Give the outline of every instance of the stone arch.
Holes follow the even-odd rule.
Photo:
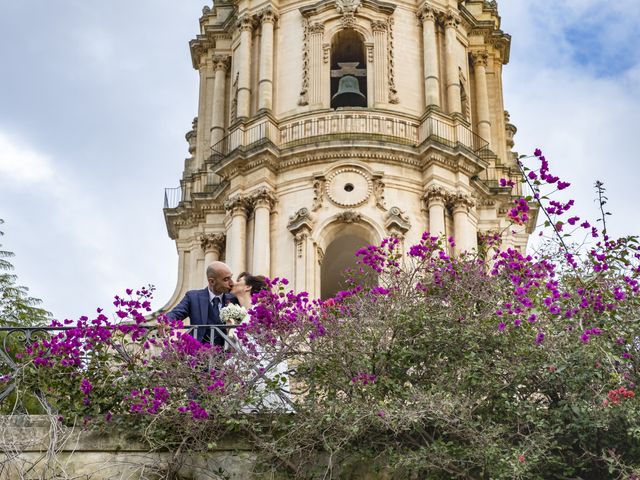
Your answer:
[[[368,103],[368,87],[367,76],[369,75],[367,57],[367,47],[365,43],[365,37],[355,29],[349,28],[339,30],[331,37],[329,50],[330,92],[331,97],[330,104],[331,108],[346,107],[366,107]]]
[[[384,236],[384,231],[372,221],[358,213],[351,211],[345,211],[331,218],[319,230],[319,245],[324,253],[320,269],[320,297],[324,299],[334,296],[337,292],[345,288],[343,273],[345,269],[354,268],[356,264],[355,252],[359,249],[370,244],[379,244]]]

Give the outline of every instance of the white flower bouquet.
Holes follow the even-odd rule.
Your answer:
[[[230,324],[235,325],[241,322],[246,317],[247,313],[246,309],[244,307],[234,304],[229,304],[220,310],[220,319],[226,324]]]

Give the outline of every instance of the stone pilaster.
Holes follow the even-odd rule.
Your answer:
[[[460,23],[459,19],[455,13],[451,12],[444,15],[445,35],[446,88],[448,103],[448,109],[450,114],[462,112],[461,101],[461,90],[457,58],[458,43],[457,36],[457,28]]]
[[[426,5],[417,12],[423,27],[424,82],[425,98],[425,107],[434,106],[440,106],[440,96],[438,55],[436,37],[436,18],[437,12],[430,6]]]
[[[311,237],[311,233],[314,223],[308,208],[302,208],[289,218],[287,227],[293,236],[295,261],[294,264],[294,287],[296,291],[312,291],[315,268],[314,261],[314,245]]]
[[[487,52],[482,51],[473,53],[472,57],[474,68],[475,78],[476,101],[478,120],[478,134],[491,145],[491,127],[488,90],[486,76],[486,69],[488,57]]]
[[[261,36],[260,51],[259,74],[258,99],[258,109],[268,111],[272,110],[273,94],[273,67],[274,45],[274,28],[278,17],[271,7],[268,7],[260,13],[259,18],[261,25]]]
[[[380,21],[373,21],[371,25],[373,33],[374,43],[373,47],[374,55],[373,70],[374,90],[374,100],[376,104],[388,103],[388,66],[387,37],[387,32],[388,26],[386,22]]]
[[[309,59],[309,104],[316,105],[322,103],[323,79],[323,60],[324,56],[323,49],[323,42],[325,29],[324,24],[316,22],[308,26],[309,38],[309,48],[310,52]]]
[[[239,18],[237,23],[237,27],[240,32],[240,45],[237,51],[238,76],[237,99],[237,119],[247,119],[250,115],[250,110],[251,90],[250,85],[252,38],[253,22],[251,17],[246,15]]]
[[[213,102],[210,141],[210,146],[213,147],[224,137],[225,125],[225,110],[226,88],[226,77],[230,62],[229,56],[219,56],[217,55],[213,57],[214,70],[215,72],[214,81]]]

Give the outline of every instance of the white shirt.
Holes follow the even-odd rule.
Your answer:
[[[218,304],[218,308],[219,310],[223,307],[222,303],[223,297],[224,294],[216,295],[209,289],[208,290],[210,303],[214,301],[212,300],[217,297],[219,300]]]

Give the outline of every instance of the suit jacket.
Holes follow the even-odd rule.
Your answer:
[[[208,315],[209,303],[209,290],[206,286],[203,290],[192,290],[187,292],[181,302],[166,315],[174,320],[182,320],[189,317],[191,325],[209,325]],[[237,298],[231,294],[223,294],[222,299],[222,308],[230,303],[239,304]],[[210,331],[205,328],[198,328],[192,334],[201,342]],[[220,346],[224,346],[224,340],[216,331],[213,343]],[[217,324],[224,324],[220,320]]]

